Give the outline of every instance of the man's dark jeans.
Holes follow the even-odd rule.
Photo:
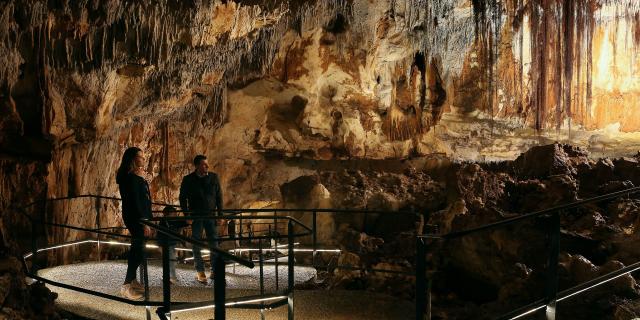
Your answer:
[[[211,248],[215,247],[216,245],[215,237],[217,237],[216,224],[216,220],[210,219],[194,219],[192,225],[192,230],[193,238],[197,240],[202,240],[203,231],[205,231],[207,240],[211,254],[210,253],[211,261],[211,270],[213,271],[214,267],[215,257]],[[196,271],[200,272],[204,272],[204,263],[201,252],[201,247],[197,246],[194,246],[193,251],[195,266]]]

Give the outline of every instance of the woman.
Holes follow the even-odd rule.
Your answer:
[[[127,272],[124,283],[121,288],[121,295],[126,298],[135,300],[143,297],[141,285],[136,281],[136,270],[141,264],[144,258],[144,237],[149,236],[150,232],[149,227],[143,225],[138,221],[142,218],[151,218],[151,198],[148,184],[145,179],[141,176],[144,163],[144,154],[139,148],[131,147],[124,152],[120,166],[117,172],[116,181],[119,186],[119,190],[122,201],[122,214],[124,222],[131,236],[131,245],[128,260]]]

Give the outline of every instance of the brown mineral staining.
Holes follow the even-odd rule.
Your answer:
[[[257,202],[278,203],[285,196],[280,187],[306,175],[318,178],[299,190],[310,205],[330,203],[333,207],[428,211],[431,221],[446,230],[460,230],[558,204],[640,184],[637,157],[640,108],[637,59],[640,36],[640,9],[635,1],[531,0],[276,1],[176,2],[152,5],[144,1],[7,1],[0,4],[0,193],[0,238],[17,239],[14,248],[25,249],[29,227],[12,205],[38,199],[89,193],[117,195],[114,173],[123,149],[136,144],[148,152],[148,173],[155,200],[175,203],[181,176],[191,171],[190,157],[203,153],[220,172],[229,207],[244,207]],[[456,271],[502,304],[514,293],[528,291],[542,264],[526,252],[544,248],[537,225],[529,224],[446,246],[444,252],[454,252],[443,272]],[[581,215],[567,215],[565,238],[575,251],[561,261],[567,268],[591,277],[637,259],[637,201],[632,198],[586,208]],[[411,269],[410,245],[416,222],[408,218],[353,217],[325,221],[326,231],[349,235],[344,246],[366,254],[344,253],[344,261],[401,271]],[[55,221],[89,226],[95,222],[95,203],[55,205],[47,215]],[[381,291],[393,282],[387,278],[362,274],[339,274],[333,283],[337,288],[365,280]],[[102,225],[121,225],[118,205],[103,203]],[[443,299],[466,293],[465,283],[454,283]],[[51,233],[49,240],[73,241],[74,233]],[[616,292],[632,289],[628,277]],[[468,304],[459,312],[482,313]],[[627,158],[594,160],[611,154]],[[398,278],[393,281],[411,284],[411,279]],[[69,252],[51,258],[70,259]],[[89,209],[69,214],[76,206]],[[484,160],[509,160],[491,164]],[[567,276],[567,283],[580,278]]]
[[[309,58],[306,54],[305,48],[311,44],[313,40],[310,38],[306,38],[291,44],[285,51],[285,55],[282,61],[278,62],[282,64],[282,82],[286,83],[290,80],[296,80],[308,74],[309,71],[304,66],[305,61]]]

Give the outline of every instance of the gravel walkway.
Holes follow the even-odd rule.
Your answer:
[[[295,315],[297,319],[409,319],[413,317],[413,303],[375,293],[359,291],[346,291],[296,290],[294,301]],[[118,296],[121,282],[126,270],[125,261],[109,261],[107,262],[74,264],[41,270],[39,274],[48,279]],[[57,302],[60,307],[81,316],[93,319],[145,319],[145,308],[132,306],[110,300],[55,287],[50,285],[51,289],[59,294]],[[192,266],[179,264],[177,270],[180,282],[172,287],[172,301],[206,301],[213,299],[212,280],[206,286],[195,281]],[[253,269],[237,266],[233,275],[233,266],[227,266],[227,298],[254,295],[258,293],[259,285],[259,272],[257,267]],[[153,264],[149,266],[150,294],[151,300],[161,300],[162,291],[161,284],[161,267]],[[260,319],[260,310],[227,309],[227,319]],[[173,315],[173,319],[213,319],[213,308]],[[316,275],[315,269],[306,267],[296,267],[295,283],[300,284],[312,280]],[[275,266],[265,266],[265,292],[275,291]],[[281,307],[273,310],[265,311],[265,319],[287,319],[287,307]],[[281,290],[287,283],[287,266],[279,266],[279,286]],[[152,307],[151,313],[154,319],[158,319]]]

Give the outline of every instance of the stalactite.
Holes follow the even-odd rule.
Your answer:
[[[486,88],[485,102],[484,105],[493,120],[494,115],[494,104],[496,103],[497,89],[495,75],[495,71],[499,49],[498,46],[500,42],[500,31],[502,28],[502,12],[503,8],[501,4],[494,0],[487,1],[481,0],[473,0],[472,2],[474,13],[475,37],[476,41],[475,45],[478,51],[478,56],[482,58],[482,64],[486,71],[482,73],[480,81]],[[493,132],[493,122],[491,122],[491,132]]]
[[[111,48],[111,59],[116,59],[116,44],[117,42],[116,37],[116,33],[117,31],[114,25],[110,29],[110,38],[109,38],[111,42],[110,44]]]
[[[585,24],[586,34],[584,39],[584,43],[587,47],[585,51],[587,56],[586,59],[586,88],[585,86],[586,94],[586,114],[591,115],[592,99],[593,58],[592,48],[594,27],[595,27],[595,21],[593,12],[595,11],[595,3],[588,0],[584,0],[586,1],[585,5],[586,5],[588,11],[586,15],[587,20]]]
[[[170,158],[169,154],[170,150],[170,143],[169,122],[165,121],[161,126],[162,137],[161,170],[161,174],[160,176],[164,184],[169,184],[172,180],[172,176],[170,168],[170,164],[169,160]]]
[[[564,65],[568,62],[564,59],[562,47],[563,43],[562,44],[563,35],[562,30],[563,20],[566,19],[565,15],[569,13],[563,11],[562,3],[557,2],[553,4],[554,16],[555,20],[553,23],[555,31],[553,42],[554,46],[554,50],[557,54],[555,58],[555,62],[553,76],[554,103],[555,115],[555,128],[557,133],[560,130],[563,122],[562,106],[564,89],[563,76]]]
[[[564,110],[568,118],[571,119],[572,115],[571,106],[572,108],[572,92],[573,72],[575,45],[575,39],[574,34],[576,29],[575,24],[576,0],[566,0],[563,4],[563,15],[562,34],[564,34],[564,42],[563,59],[564,63],[563,94],[562,98],[564,106]]]
[[[366,49],[377,39],[365,15],[359,14],[357,4],[347,0],[297,2],[275,2],[266,6],[237,4],[233,24],[261,22],[262,26],[248,36],[232,37],[241,27],[236,25],[229,34],[217,35],[219,41],[214,45],[207,45],[203,35],[211,21],[211,13],[218,2],[195,4],[196,10],[182,5],[173,13],[165,4],[151,5],[138,2],[56,2],[56,8],[77,20],[86,20],[96,10],[101,12],[100,23],[90,24],[88,31],[62,32],[48,6],[48,1],[33,2],[31,6],[13,8],[14,0],[2,5],[2,55],[8,55],[7,49],[21,37],[32,40],[34,48],[41,39],[40,49],[44,66],[55,68],[80,67],[89,70],[91,65],[106,70],[139,60],[155,66],[150,77],[159,81],[163,87],[159,91],[162,96],[184,83],[196,83],[206,73],[220,73],[231,83],[241,82],[267,72],[273,63],[283,35],[296,24],[302,33],[320,28],[340,14],[348,23],[348,32],[341,34],[336,44],[339,54],[348,57],[354,41]],[[443,81],[450,81],[449,75],[459,72],[447,56],[458,55],[461,62],[467,52],[452,53],[452,48],[469,48],[466,41],[475,39],[484,72],[481,80],[485,93],[485,111],[492,115],[497,115],[499,99],[498,90],[504,90],[507,82],[515,82],[510,86],[515,113],[535,118],[533,127],[542,129],[555,119],[556,128],[561,127],[566,118],[577,117],[584,123],[591,111],[593,67],[592,51],[593,33],[600,22],[595,14],[602,5],[616,5],[617,17],[624,17],[631,28],[628,35],[636,45],[640,43],[640,1],[630,0],[473,0],[473,21],[455,18],[455,10],[462,11],[457,0],[407,0],[390,3],[397,12],[397,20],[406,31],[412,50],[424,52],[426,61],[437,61]],[[509,79],[502,79],[497,65],[500,61],[502,34],[507,13],[513,21],[518,52],[513,54],[519,59],[518,67],[508,74]],[[525,41],[530,42],[533,62],[530,72],[531,84],[528,88],[523,63]],[[14,10],[24,10],[28,27],[21,32],[13,23]],[[189,45],[178,44],[181,26],[186,26],[194,37]],[[0,68],[0,83],[8,82],[10,68]],[[524,15],[528,18],[531,39],[524,39]],[[269,22],[276,12],[286,12],[275,22]],[[37,25],[44,36],[34,35]],[[531,105],[521,106],[527,99],[530,94]],[[615,50],[629,49],[622,46],[614,45]],[[411,73],[410,64],[402,71]],[[551,57],[549,65],[543,57]]]

